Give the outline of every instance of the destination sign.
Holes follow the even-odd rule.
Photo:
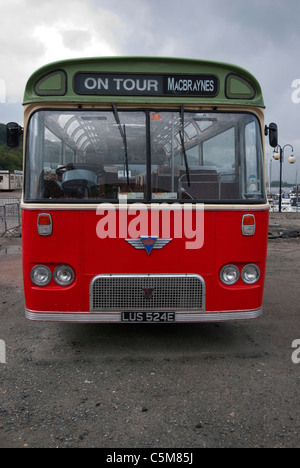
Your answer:
[[[174,96],[213,97],[217,95],[219,91],[219,80],[217,76],[213,75],[149,75],[127,74],[80,73],[75,74],[74,81],[74,90],[77,94],[84,95],[109,95],[132,96]]]

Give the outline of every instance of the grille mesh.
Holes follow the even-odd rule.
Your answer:
[[[204,306],[204,281],[201,277],[194,275],[135,275],[131,276],[119,275],[101,275],[93,279],[91,285],[91,311],[106,311],[169,310],[203,310]]]

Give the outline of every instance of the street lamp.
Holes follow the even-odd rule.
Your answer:
[[[282,189],[282,173],[284,157],[284,151],[287,146],[289,146],[292,150],[293,153],[294,151],[292,145],[288,144],[287,144],[282,148],[279,144],[276,149],[276,151],[274,148],[274,152],[273,156],[275,160],[279,160],[280,162],[280,178],[279,199],[279,212],[281,212],[282,204],[282,193],[281,195]],[[288,160],[290,164],[294,164],[296,162],[296,158],[292,154],[288,159]],[[279,147],[279,151],[278,153],[278,149]]]

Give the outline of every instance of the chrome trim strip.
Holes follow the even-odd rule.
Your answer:
[[[104,313],[100,314],[90,313],[75,313],[43,312],[36,312],[26,309],[26,318],[31,321],[50,322],[83,323],[121,323],[121,313]],[[231,321],[238,320],[247,320],[259,318],[262,314],[262,308],[253,310],[243,311],[196,313],[184,312],[176,312],[176,319],[175,323],[188,323],[211,322]]]
[[[109,203],[89,204],[72,204],[36,203],[26,203],[22,201],[21,204],[21,209],[25,211],[29,210],[42,211],[69,211],[73,210],[78,211],[96,211],[100,205],[102,210],[119,209],[120,204],[123,211],[133,206],[130,204]],[[249,212],[269,211],[270,207],[269,203],[263,204],[223,204],[211,204],[199,203],[197,204],[191,204],[194,210],[198,204],[199,209],[204,209],[204,211],[236,211]],[[180,207],[185,205],[181,204],[177,201],[176,203],[164,204],[163,210],[170,210],[174,211],[175,207],[173,206],[178,204]],[[147,208],[155,210],[155,207],[158,207],[158,210],[161,210],[160,203],[153,202],[152,204],[143,203]]]

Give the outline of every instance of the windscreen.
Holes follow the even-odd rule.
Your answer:
[[[159,200],[170,201],[218,203],[260,203],[265,200],[263,170],[262,138],[258,118],[250,113],[166,111],[160,110],[121,110],[114,107],[109,110],[98,111],[74,110],[39,110],[31,116],[28,127],[25,172],[25,202],[86,203],[117,202],[121,199],[155,202]]]

